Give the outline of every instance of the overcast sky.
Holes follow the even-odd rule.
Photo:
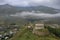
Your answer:
[[[0,0],[0,5],[8,4],[14,6],[37,6],[42,5],[52,7],[60,9],[60,0]]]

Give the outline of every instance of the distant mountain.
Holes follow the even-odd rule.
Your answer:
[[[29,11],[29,12],[33,11],[37,12],[37,11],[45,13],[53,13],[51,14],[56,13],[58,13],[60,10],[49,7],[45,6],[38,6],[26,7],[20,7],[12,6],[7,4],[5,5],[0,5],[0,15],[11,14],[15,14],[16,12]]]
[[[45,6],[33,6],[31,7],[15,7],[20,10],[18,11],[27,11],[31,12],[32,11],[45,13],[52,13],[50,14],[59,13],[60,11],[59,9],[57,9]]]
[[[0,15],[3,14],[1,15],[10,14],[16,13],[17,9],[16,11],[15,7],[11,6],[6,4],[7,5],[0,5]]]

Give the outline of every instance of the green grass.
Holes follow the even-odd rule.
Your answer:
[[[53,36],[54,35],[44,36],[38,36],[33,34],[30,30],[26,29],[23,30],[17,33],[19,34],[15,35],[15,37],[10,40],[60,40],[60,39]]]

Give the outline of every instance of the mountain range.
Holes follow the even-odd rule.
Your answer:
[[[17,17],[11,17],[11,16],[9,16],[10,14],[15,14],[19,12],[21,13],[21,12],[24,12],[25,11],[25,12],[28,11],[28,12],[31,12],[33,11],[37,13],[37,12],[41,12],[41,13],[57,14],[57,13],[60,13],[60,9],[55,9],[55,8],[47,7],[47,6],[43,6],[41,5],[41,6],[31,6],[31,7],[17,7],[17,6],[12,6],[7,4],[6,5],[0,5],[0,22],[2,20],[4,21],[4,20],[9,20],[10,21],[11,20],[11,21],[14,21],[15,20],[16,21],[16,18],[17,20],[23,19],[21,17],[18,17],[18,18]],[[34,20],[46,20],[45,18],[40,18],[40,19],[37,19],[33,17],[33,18],[27,17],[25,20],[28,20],[28,21],[34,21]],[[55,21],[58,21],[60,19],[60,17],[56,18],[57,20],[55,20],[54,18],[48,18],[47,20],[49,19],[49,21],[54,21],[55,20]],[[8,15],[7,17],[6,15]],[[53,20],[52,20],[53,19]]]

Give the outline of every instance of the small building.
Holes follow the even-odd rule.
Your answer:
[[[28,29],[32,28],[32,26],[27,26]]]
[[[27,29],[31,31],[33,30],[33,27],[31,26],[27,26]]]

